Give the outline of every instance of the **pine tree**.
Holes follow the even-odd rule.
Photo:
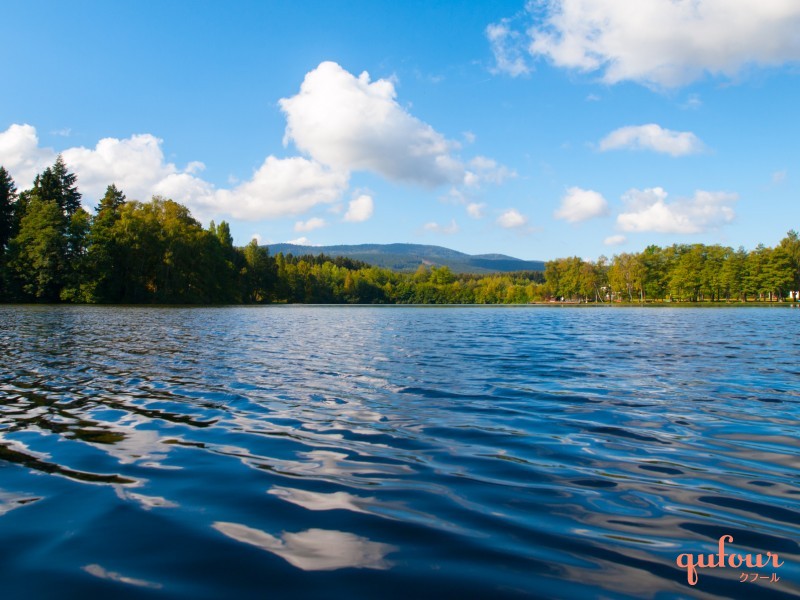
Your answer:
[[[64,214],[69,217],[80,208],[81,195],[76,186],[77,176],[68,170],[60,154],[53,166],[48,168],[35,178],[33,190],[42,201],[55,201],[59,206]]]
[[[12,229],[14,213],[14,206],[17,198],[16,187],[13,180],[8,172],[4,167],[0,166],[0,254],[4,253],[12,233]]]

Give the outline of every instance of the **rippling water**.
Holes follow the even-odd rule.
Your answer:
[[[286,307],[212,309],[0,306],[0,595],[4,598],[269,598],[459,598],[537,597],[556,598],[800,597],[800,310],[793,309]],[[721,535],[734,536],[729,552],[780,554],[783,566],[763,569],[702,568],[693,587],[675,560],[680,553],[716,553]],[[744,571],[763,579],[740,581]]]

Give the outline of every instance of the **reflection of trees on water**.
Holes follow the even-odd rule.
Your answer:
[[[93,483],[116,483],[120,484],[135,483],[135,480],[125,478],[115,474],[109,475],[103,475],[74,470],[62,466],[55,463],[48,462],[23,452],[13,449],[8,445],[0,443],[0,460],[4,460],[24,466],[31,469],[46,473],[57,474],[81,481]]]
[[[133,463],[144,458],[161,460],[168,454],[170,445],[162,442],[157,432],[85,417],[92,410],[116,410],[134,422],[160,420],[196,428],[205,428],[214,424],[216,420],[201,420],[188,415],[139,406],[132,402],[106,397],[90,398],[63,388],[49,385],[45,381],[23,382],[0,384],[0,426],[4,427],[0,435],[0,459],[41,472],[62,475],[79,481],[95,483],[130,484],[137,480],[114,474],[100,474],[71,469],[36,455],[23,442],[7,439],[10,433],[35,431],[48,432],[67,440],[78,440],[99,449],[118,459],[121,464]],[[182,398],[166,391],[147,395],[147,401],[176,401]]]

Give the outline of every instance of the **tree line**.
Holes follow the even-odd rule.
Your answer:
[[[60,158],[36,177],[32,187],[19,193],[8,171],[0,166],[0,302],[222,304],[288,302],[293,303],[361,303],[476,304],[523,303],[558,300],[579,302],[710,301],[784,300],[800,287],[800,240],[793,230],[773,249],[761,245],[752,251],[699,244],[666,247],[650,246],[640,253],[627,253],[587,262],[577,257],[547,261],[544,272],[523,272],[486,275],[454,274],[448,267],[420,266],[414,274],[398,273],[344,257],[272,255],[254,240],[244,247],[234,246],[229,226],[225,221],[204,228],[181,204],[158,196],[147,202],[128,200],[116,186],[110,184],[92,215],[82,207],[76,177]]]
[[[603,256],[597,261],[584,261],[578,257],[559,259],[545,263],[545,296],[588,302],[615,301],[640,302],[650,301],[717,302],[780,301],[800,298],[800,240],[796,231],[790,230],[775,248],[759,245],[750,252],[741,247],[736,249],[719,245],[689,244],[676,244],[663,248],[652,244],[640,253],[622,253],[609,260]]]

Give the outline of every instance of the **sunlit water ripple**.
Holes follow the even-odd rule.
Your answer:
[[[800,597],[800,465],[798,435],[800,396],[800,309],[334,307],[192,308],[32,307],[0,306],[0,580],[3,598],[127,597],[136,598],[452,598],[542,597],[557,598]],[[693,588],[675,558],[682,553],[716,553],[718,537],[728,534],[739,553],[779,553],[783,566],[762,571],[781,581],[740,581],[742,568],[702,569]]]

